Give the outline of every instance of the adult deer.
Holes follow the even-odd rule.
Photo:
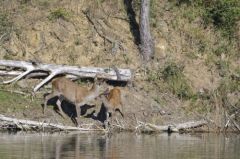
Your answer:
[[[62,116],[65,116],[63,111],[61,107],[61,103],[63,99],[63,97],[75,105],[76,109],[77,116],[76,117],[76,124],[79,125],[79,121],[78,120],[80,116],[80,106],[84,105],[98,97],[100,93],[100,83],[97,82],[97,76],[95,76],[94,81],[94,83],[90,89],[80,86],[68,79],[64,77],[59,77],[53,80],[52,83],[52,92],[48,95],[45,98],[44,106],[43,109],[43,113],[45,113],[45,111],[47,104],[48,100],[54,97],[58,96],[59,99],[56,104],[57,104],[59,111]]]

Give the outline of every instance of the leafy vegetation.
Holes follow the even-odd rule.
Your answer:
[[[163,67],[165,68],[159,68],[155,70],[147,70],[147,81],[154,83],[158,85],[162,85],[159,87],[163,87],[163,85],[167,85],[165,87],[178,97],[180,99],[188,99],[192,97],[193,95],[193,93],[191,87],[190,87],[186,78],[183,72],[184,67],[180,65],[180,66],[173,62],[169,62]]]
[[[240,1],[238,0],[215,0],[211,1],[201,0],[175,0],[175,4],[179,6],[184,5],[182,4],[190,5],[194,8],[193,12],[189,15],[193,15],[191,14],[196,13],[195,15],[200,16],[203,18],[205,25],[213,24],[215,28],[221,30],[223,34],[223,36],[230,38],[234,38],[234,32],[236,31],[237,27],[237,23],[240,19]],[[199,12],[199,8],[201,8],[200,10],[203,12]]]
[[[59,9],[56,9],[50,12],[50,15],[47,17],[51,20],[53,20],[60,19],[60,18],[67,21],[68,19],[69,21],[70,15],[70,11],[69,13],[66,9],[62,8],[57,8]]]
[[[226,36],[230,38],[233,38],[234,37],[234,33],[236,30],[237,25],[237,21],[240,20],[240,1],[238,0],[216,0],[218,1],[213,1],[213,2],[209,4],[205,4],[206,10],[205,22],[214,24],[214,25],[217,29],[221,29],[224,36]]]
[[[21,5],[22,4],[26,4],[31,2],[31,0],[20,0]]]
[[[192,91],[190,86],[189,86],[187,81],[183,73],[183,66],[179,66],[174,63],[170,63],[166,65],[162,72],[163,77],[164,81],[166,81],[172,92],[177,95],[180,99],[189,99],[192,95]]]

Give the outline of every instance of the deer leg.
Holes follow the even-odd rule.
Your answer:
[[[85,103],[77,103],[79,104],[75,104],[76,110],[76,114],[77,114],[76,118],[77,126],[79,126],[80,121],[79,123],[80,113],[80,106],[81,106]]]
[[[118,111],[121,115],[123,119],[124,117],[122,109],[122,106],[120,110],[120,108],[116,108],[115,111]]]
[[[45,108],[46,110],[48,100],[56,96],[57,96],[59,95],[55,93],[51,93],[45,97],[45,99],[43,109],[43,114],[45,114]]]
[[[56,103],[56,104],[58,107],[60,115],[64,118],[66,118],[66,116],[63,111],[61,106],[62,100],[59,96],[59,98]]]
[[[124,118],[123,109],[123,105],[121,101],[120,103],[121,107],[121,111],[119,108],[119,111],[123,118]]]
[[[111,120],[110,121],[112,125],[115,117],[116,120],[116,113],[114,109],[111,111]]]
[[[105,113],[106,117],[106,120],[104,122],[105,129],[108,129],[109,127],[109,111],[107,107]]]

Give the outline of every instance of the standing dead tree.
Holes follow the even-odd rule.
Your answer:
[[[112,68],[87,67],[72,66],[62,65],[46,64],[42,63],[30,62],[22,61],[4,60],[0,60],[0,66],[4,66],[14,68],[20,68],[26,70],[14,78],[10,80],[6,81],[3,81],[4,84],[6,84],[14,82],[19,80],[32,73],[37,75],[39,75],[35,73],[47,73],[48,76],[34,88],[34,92],[35,92],[57,75],[66,74],[87,78],[91,77],[92,78],[96,76],[98,73],[98,77],[103,79],[114,80],[123,81],[127,81],[131,79],[131,70],[127,69],[118,69],[118,73]],[[120,76],[120,80],[119,78],[118,76]],[[7,74],[7,72],[4,73]],[[43,75],[45,74],[40,74]]]
[[[147,61],[149,61],[152,57],[153,59],[154,53],[154,44],[153,40],[151,36],[150,30],[149,17],[149,12],[150,0],[141,0],[140,20],[140,50],[144,60]]]

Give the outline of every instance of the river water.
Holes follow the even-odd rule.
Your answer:
[[[110,136],[107,136],[103,134],[92,133],[64,134],[57,133],[51,134],[32,134],[20,132],[16,134],[0,133],[0,159],[240,159],[240,135],[233,134],[229,135],[205,134],[170,134],[172,135],[164,134],[147,135],[130,133],[117,133]]]

